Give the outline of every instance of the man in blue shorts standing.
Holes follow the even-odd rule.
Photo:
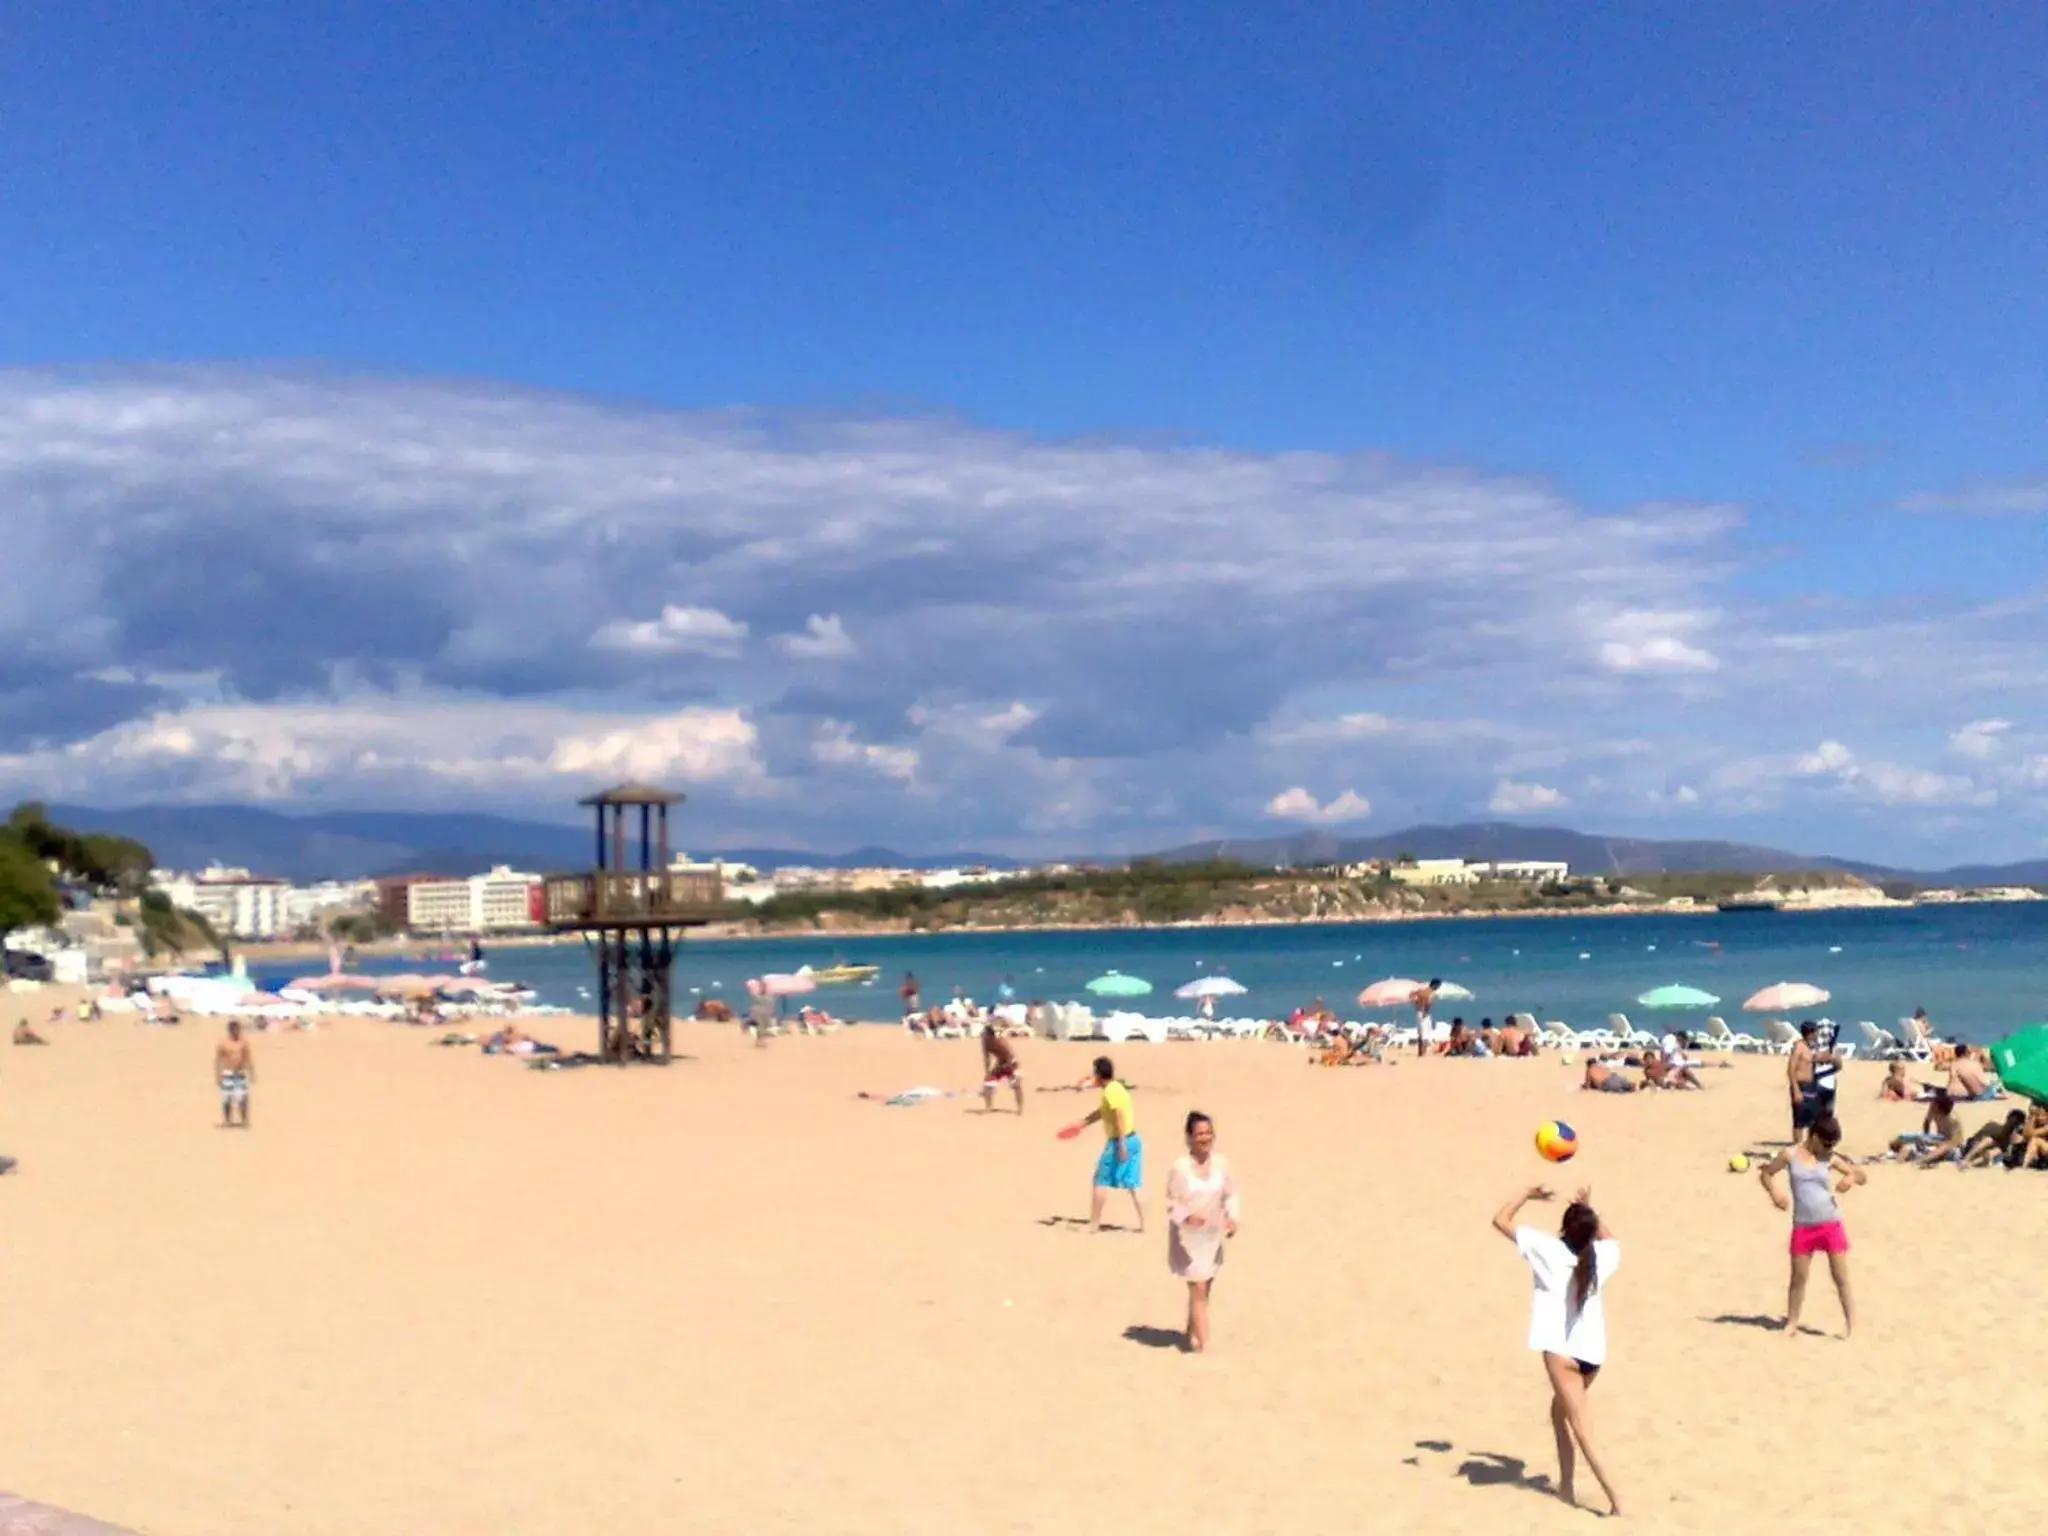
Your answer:
[[[1144,1231],[1144,1209],[1142,1199],[1143,1145],[1135,1129],[1133,1105],[1128,1088],[1115,1077],[1112,1059],[1098,1056],[1093,1063],[1093,1080],[1100,1093],[1100,1105],[1080,1123],[1102,1123],[1107,1138],[1095,1170],[1091,1195],[1090,1232],[1100,1231],[1103,1209],[1111,1190],[1127,1190],[1133,1202],[1137,1231]]]

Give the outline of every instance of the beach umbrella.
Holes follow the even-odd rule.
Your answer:
[[[1809,983],[1780,982],[1759,991],[1747,999],[1742,1006],[1746,1011],[1767,1012],[1791,1012],[1828,1003],[1831,995],[1827,990]]]
[[[2048,1024],[2037,1023],[2024,1026],[1993,1046],[1991,1054],[1994,1067],[2006,1088],[2041,1104],[2048,1104]]]
[[[771,973],[760,978],[763,992],[770,998],[808,993],[816,989],[816,982],[807,975],[787,973]]]
[[[291,980],[285,984],[287,988],[310,992],[359,989],[366,990],[376,990],[380,984],[378,979],[365,976],[344,974],[328,974],[328,975]]]
[[[1399,1006],[1408,1003],[1414,994],[1425,983],[1407,978],[1390,977],[1369,985],[1359,993],[1357,1001],[1360,1006],[1368,1008],[1379,1008]]]
[[[1720,1002],[1720,997],[1690,986],[1675,984],[1657,987],[1637,998],[1638,1005],[1652,1009],[1696,1009],[1714,1006]]]
[[[1471,990],[1457,983],[1446,981],[1438,988],[1436,996],[1439,1000],[1460,1001],[1471,1001],[1475,995]]]
[[[437,978],[414,974],[400,974],[377,979],[376,990],[380,995],[395,996],[421,996],[434,994],[443,980],[454,978]]]
[[[1142,978],[1113,971],[1085,983],[1086,990],[1099,996],[1137,996],[1150,994],[1153,990],[1152,984]]]
[[[1217,997],[1243,995],[1248,989],[1228,976],[1214,975],[1192,981],[1176,989],[1175,996],[1182,999],[1199,999],[1205,997]]]

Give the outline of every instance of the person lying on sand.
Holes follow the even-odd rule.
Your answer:
[[[2015,1108],[2001,1120],[1986,1122],[1967,1141],[1962,1148],[1960,1160],[1964,1168],[1983,1167],[1994,1161],[2003,1161],[2014,1149],[2023,1132],[2027,1119],[2027,1111]]]
[[[1913,1099],[1913,1086],[1908,1078],[1906,1066],[1904,1060],[1895,1060],[1889,1066],[1887,1075],[1880,1085],[1878,1095],[1879,1101],[1904,1102]]]
[[[1690,1065],[1666,1056],[1661,1050],[1654,1049],[1644,1052],[1642,1069],[1647,1083],[1656,1088],[1669,1090],[1702,1089],[1704,1085]]]
[[[1637,1084],[1623,1073],[1595,1059],[1589,1059],[1586,1065],[1582,1086],[1583,1090],[1610,1093],[1629,1093],[1637,1091]]]
[[[17,1046],[28,1046],[45,1045],[49,1042],[33,1030],[28,1020],[24,1017],[18,1021],[13,1031],[12,1043]]]
[[[1893,1139],[1889,1149],[1892,1155],[1902,1161],[1933,1162],[1943,1160],[1960,1151],[1963,1143],[1963,1134],[1960,1122],[1954,1112],[1955,1100],[1944,1090],[1936,1094],[1927,1111],[1920,1131],[1903,1133]]]

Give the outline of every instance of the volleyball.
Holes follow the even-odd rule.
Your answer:
[[[1543,1123],[1535,1133],[1534,1141],[1537,1152],[1547,1160],[1560,1163],[1571,1159],[1577,1152],[1577,1136],[1572,1127],[1559,1119]]]

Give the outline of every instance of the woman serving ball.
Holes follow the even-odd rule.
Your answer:
[[[1550,1415],[1560,1467],[1558,1497],[1574,1506],[1576,1455],[1582,1453],[1616,1514],[1621,1513],[1615,1489],[1590,1441],[1587,1394],[1606,1359],[1606,1339],[1602,1292],[1619,1265],[1619,1245],[1590,1204],[1590,1190],[1582,1188],[1564,1211],[1558,1236],[1515,1222],[1524,1204],[1552,1200],[1551,1190],[1537,1185],[1508,1200],[1494,1216],[1492,1226],[1513,1243],[1530,1270],[1533,1284],[1528,1346],[1540,1354],[1552,1394]]]

